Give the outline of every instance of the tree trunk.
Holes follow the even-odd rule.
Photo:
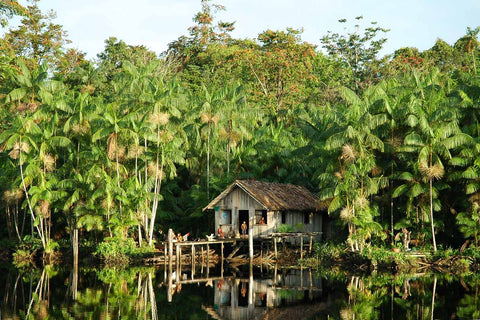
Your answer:
[[[79,231],[77,227],[75,226],[74,226],[72,238],[73,254],[73,263],[74,269],[78,269],[79,248]]]
[[[19,163],[21,176],[22,184],[26,199],[27,203],[32,219],[32,227],[35,222],[36,218],[36,216],[31,205],[29,195],[26,187],[24,175],[23,171],[23,167],[21,157],[22,152],[20,150],[19,157]],[[44,234],[44,230],[40,228],[39,227],[40,224],[36,226],[36,228],[39,234],[39,236],[41,240],[43,249],[45,250],[47,245]]]
[[[207,142],[207,179],[206,183],[207,189],[207,200],[210,200],[209,193],[209,189],[210,171],[210,123],[208,123],[208,127]]]
[[[161,162],[160,173],[158,169],[159,161],[158,157],[159,157],[158,151],[157,150],[156,168],[155,185],[154,194],[154,198],[152,208],[152,216],[150,220],[149,232],[148,237],[148,242],[150,246],[153,244],[153,232],[155,219],[158,206],[158,196],[160,192],[164,165],[164,152],[163,147],[162,145]]]
[[[429,192],[430,200],[430,213],[431,227],[432,237],[434,252],[438,251],[437,250],[435,235],[433,212],[433,187],[432,178],[430,178],[430,188]]]

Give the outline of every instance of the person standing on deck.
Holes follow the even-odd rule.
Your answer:
[[[246,236],[247,226],[246,221],[243,221],[242,226],[241,224],[242,236],[244,239]]]

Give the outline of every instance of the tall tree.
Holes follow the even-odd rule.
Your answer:
[[[19,27],[6,33],[4,38],[6,47],[7,46],[18,56],[28,59],[28,63],[33,65],[47,63],[50,70],[55,70],[59,60],[61,60],[63,55],[63,46],[70,42],[66,38],[66,33],[61,26],[52,22],[56,14],[52,11],[46,14],[41,12],[37,4],[39,0],[34,0],[32,5],[27,7],[29,14],[23,18]]]
[[[387,39],[379,37],[381,33],[387,33],[389,30],[377,26],[377,22],[372,22],[370,27],[365,28],[360,34],[360,24],[355,24],[355,31],[346,35],[330,32],[320,40],[330,56],[340,59],[348,68],[351,72],[350,88],[358,92],[364,88],[377,82],[382,65],[386,59],[385,57],[380,59],[377,57]],[[355,18],[359,22],[363,19],[363,15]],[[339,23],[346,23],[347,19],[340,19]]]
[[[474,74],[476,74],[476,60],[475,53],[478,52],[480,43],[478,39],[478,36],[480,32],[480,27],[473,28],[472,30],[469,26],[467,29],[467,34],[463,37],[458,40],[453,47],[457,50],[462,51],[471,55],[471,61]]]

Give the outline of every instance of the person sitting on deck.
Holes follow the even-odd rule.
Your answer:
[[[234,238],[234,234],[233,229],[231,226],[228,232],[228,238]]]
[[[220,225],[217,231],[218,235],[219,238],[223,239],[225,235],[223,231],[221,226]]]

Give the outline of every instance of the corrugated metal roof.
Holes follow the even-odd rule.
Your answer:
[[[312,210],[314,211],[320,209],[320,202],[316,196],[303,186],[288,184],[265,182],[253,180],[236,180],[218,196],[206,206],[203,210],[212,209],[227,195],[236,188],[240,188],[261,204],[268,210],[292,210],[305,211]]]

